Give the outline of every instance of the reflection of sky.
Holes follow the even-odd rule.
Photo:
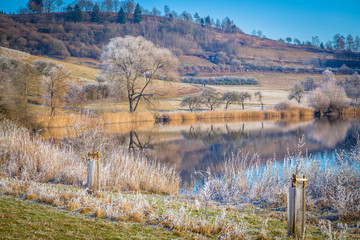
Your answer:
[[[359,121],[352,122],[341,120],[331,121],[324,119],[306,123],[270,122],[271,121],[224,124],[198,124],[191,126],[178,127],[177,134],[183,137],[161,143],[153,143],[155,148],[148,152],[151,158],[155,158],[161,161],[167,162],[175,166],[184,180],[189,180],[192,173],[196,170],[206,170],[209,168],[217,172],[222,167],[224,160],[240,151],[251,154],[258,153],[264,164],[267,159],[274,158],[281,162],[287,156],[300,153],[309,154],[320,161],[327,159],[334,160],[334,149],[343,148],[348,149],[356,143],[357,135],[359,132]],[[139,136],[150,133],[137,132]],[[174,133],[174,128],[167,126],[172,133]]]

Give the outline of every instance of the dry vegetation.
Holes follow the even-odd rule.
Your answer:
[[[306,119],[308,120],[314,118],[314,112],[312,108],[298,107],[289,105],[287,109],[278,110],[256,111],[244,111],[240,112],[224,111],[215,111],[193,112],[181,112],[165,114],[160,117],[166,119],[170,121],[191,122],[201,122],[202,120],[213,119],[223,119],[224,121],[228,119],[234,120],[245,121],[271,120],[297,120]]]
[[[77,132],[75,136],[64,140],[60,146],[44,142],[36,137],[31,137],[26,129],[20,128],[8,121],[2,121],[0,131],[1,169],[0,190],[1,194],[19,195],[29,200],[34,200],[99,218],[151,224],[171,229],[179,234],[192,233],[210,237],[220,236],[231,239],[273,238],[286,235],[286,226],[284,209],[289,178],[292,173],[306,174],[310,180],[307,190],[308,224],[307,236],[311,238],[318,235],[326,236],[330,230],[337,236],[343,235],[351,238],[359,234],[358,229],[347,225],[343,228],[332,229],[336,223],[330,224],[319,219],[326,217],[338,217],[352,224],[360,219],[360,207],[356,202],[360,201],[359,170],[358,166],[359,162],[358,153],[360,146],[356,146],[349,154],[339,153],[337,159],[322,163],[302,155],[290,156],[280,163],[270,159],[265,165],[261,165],[257,156],[251,157],[240,153],[227,160],[223,167],[221,176],[214,176],[207,172],[201,183],[183,191],[185,195],[175,197],[179,192],[180,180],[177,174],[166,166],[160,165],[135,154],[131,154],[113,147],[113,140],[97,129]],[[104,191],[92,196],[86,194],[86,163],[84,157],[89,149],[103,152],[101,183]],[[154,194],[136,194],[123,192],[128,191],[152,192]],[[268,208],[275,207],[284,210],[273,212]],[[253,207],[254,202],[265,208]],[[165,193],[173,196],[159,195],[155,193]],[[320,213],[324,209],[332,210]]]
[[[101,133],[96,130],[86,130],[77,132],[75,139],[69,139],[63,143],[62,147],[45,142],[36,137],[31,137],[29,133],[26,129],[20,128],[8,121],[2,121],[0,130],[1,168],[0,173],[2,176],[13,177],[24,180],[42,182],[65,183],[80,186],[84,186],[86,182],[86,155],[88,151],[97,150],[103,153],[104,160],[102,163],[102,179],[101,183],[104,188],[115,191],[119,191],[123,189],[128,190],[150,191],[162,193],[177,193],[180,181],[174,170],[166,166],[150,161],[139,155],[129,153],[115,146],[111,147],[109,140]]]

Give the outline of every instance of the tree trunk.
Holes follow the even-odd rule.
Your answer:
[[[131,98],[129,98],[129,110],[131,114],[134,110],[133,107],[133,103]]]

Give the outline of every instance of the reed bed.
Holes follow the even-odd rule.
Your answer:
[[[125,112],[117,112],[113,113],[104,113],[100,115],[84,114],[63,114],[52,117],[48,115],[41,115],[37,117],[36,121],[39,126],[43,128],[52,128],[69,127],[77,125],[79,123],[85,123],[89,126],[95,126],[100,124],[104,125],[105,124],[126,123],[130,123],[139,122],[137,123],[146,122],[155,122],[155,117],[154,113],[148,112],[137,112],[133,113]]]
[[[170,167],[153,162],[140,155],[129,153],[125,150],[120,149],[116,145],[111,145],[111,141],[99,130],[95,129],[84,131],[79,131],[74,139],[67,139],[60,145],[55,145],[48,142],[44,142],[37,137],[31,137],[27,129],[21,128],[9,121],[2,121],[0,124],[0,175],[30,181],[60,183],[85,187],[86,181],[86,156],[87,152],[96,150],[101,152],[103,161],[101,167],[101,183],[104,188],[111,190],[118,191],[123,190],[155,192],[169,194],[177,194],[180,182],[180,179],[175,170]]]
[[[350,108],[342,109],[340,114],[342,119],[353,119],[360,118],[360,108],[350,107],[348,107]]]
[[[149,112],[136,112],[132,113],[126,112],[118,112],[114,113],[105,113],[101,115],[101,119],[102,118],[104,123],[107,124],[121,123],[138,122],[155,122],[155,117],[153,113]]]
[[[360,140],[358,143],[349,153],[339,152],[335,159],[313,159],[309,156],[303,156],[300,152],[298,155],[286,157],[283,161],[276,161],[276,159],[269,159],[266,164],[261,164],[258,155],[250,156],[241,152],[227,160],[222,169],[220,176],[214,176],[208,172],[201,189],[195,189],[196,194],[205,192],[205,194],[209,199],[218,201],[223,203],[256,202],[264,206],[282,207],[287,205],[287,194],[292,174],[306,175],[308,179],[306,202],[308,209],[328,209],[336,213],[341,219],[345,220],[356,221],[360,220],[360,159],[359,155],[360,149]]]
[[[55,117],[52,117],[48,115],[41,115],[37,117],[36,121],[39,126],[43,128],[55,128],[72,126],[76,125],[80,122],[85,122],[90,126],[94,126],[98,124],[99,120],[93,116],[91,116],[88,114],[64,114],[60,115],[56,115]]]
[[[192,112],[180,112],[165,114],[161,118],[166,119],[170,122],[201,122],[207,119],[220,119],[227,120],[232,119],[244,121],[274,120],[291,120],[302,119],[311,120],[314,116],[314,111],[312,108],[302,107],[298,107],[290,106],[288,109],[279,111],[275,110],[259,111],[243,111],[237,112],[229,111],[214,111]]]

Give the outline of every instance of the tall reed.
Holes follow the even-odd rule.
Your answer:
[[[360,141],[349,153],[342,152],[337,154],[335,160],[323,159],[315,159],[299,154],[295,156],[286,157],[283,161],[276,161],[276,159],[269,159],[265,164],[261,164],[261,161],[257,155],[251,157],[247,154],[239,153],[227,160],[222,169],[220,176],[213,176],[209,172],[204,185],[208,184],[210,189],[212,199],[225,203],[238,202],[259,202],[265,205],[271,205],[279,207],[286,206],[288,188],[292,174],[296,174],[306,175],[308,179],[307,192],[307,197],[306,201],[309,208],[321,208],[325,207],[336,211],[338,215],[344,219],[351,219],[360,220],[360,159],[359,155],[360,149]]]
[[[60,146],[48,142],[44,142],[35,136],[33,138],[26,129],[20,127],[9,121],[2,121],[0,124],[0,175],[31,181],[61,183],[81,186],[85,186],[86,182],[86,156],[87,152],[96,150],[101,152],[103,159],[101,166],[101,183],[104,188],[117,191],[124,190],[137,190],[171,194],[177,194],[180,182],[180,179],[175,170],[165,165],[162,165],[149,160],[140,155],[130,153],[117,147],[110,148],[109,141],[105,135],[98,130],[79,131],[78,135],[73,139],[69,139]]]

